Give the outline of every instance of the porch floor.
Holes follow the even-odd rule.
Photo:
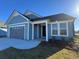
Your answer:
[[[22,40],[14,39],[4,38],[0,38],[0,51],[4,50],[11,47],[19,49],[30,49],[38,46],[41,42],[41,40],[35,40],[37,39],[33,40]]]

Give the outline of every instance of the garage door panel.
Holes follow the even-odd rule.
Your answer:
[[[10,28],[10,37],[13,38],[20,39],[24,39],[24,26],[19,26],[21,27],[14,27]]]

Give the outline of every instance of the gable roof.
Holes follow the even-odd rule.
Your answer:
[[[31,20],[31,19],[35,19],[41,17],[41,16],[32,11],[27,10],[23,15]]]
[[[31,21],[33,21],[44,20],[49,19],[51,21],[59,21],[70,20],[75,19],[75,17],[62,13],[54,15],[53,15],[42,17],[34,19],[31,19]]]
[[[19,15],[25,19],[27,21],[29,21],[29,19],[24,16],[19,12],[15,10],[14,10],[10,16],[9,17],[5,24],[8,24],[11,20],[13,16],[15,16]]]
[[[39,16],[33,12],[29,13],[27,12],[23,14],[22,14],[19,12],[15,10],[14,10],[10,16],[5,24],[8,24],[11,20],[12,16],[21,15],[21,18],[22,16],[25,20],[29,21],[33,21],[46,20],[48,19],[50,21],[63,21],[66,20],[64,21],[70,20],[74,20],[75,18],[75,17],[62,13],[53,15],[41,17],[42,16]],[[28,13],[28,14],[27,15],[27,13]]]

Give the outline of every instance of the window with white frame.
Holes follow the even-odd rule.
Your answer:
[[[52,35],[55,36],[53,35],[58,35],[58,28],[57,23],[53,24],[52,25]]]
[[[67,35],[67,27],[66,23],[60,23],[60,35]]]
[[[51,35],[54,36],[67,36],[68,34],[68,29],[67,31],[68,27],[68,24],[65,22],[61,23],[52,23],[51,26]]]

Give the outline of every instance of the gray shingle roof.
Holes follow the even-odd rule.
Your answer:
[[[54,15],[53,15],[42,17],[34,19],[31,19],[31,21],[33,21],[44,20],[49,19],[51,21],[59,21],[70,20],[75,19],[75,17],[62,13]]]

